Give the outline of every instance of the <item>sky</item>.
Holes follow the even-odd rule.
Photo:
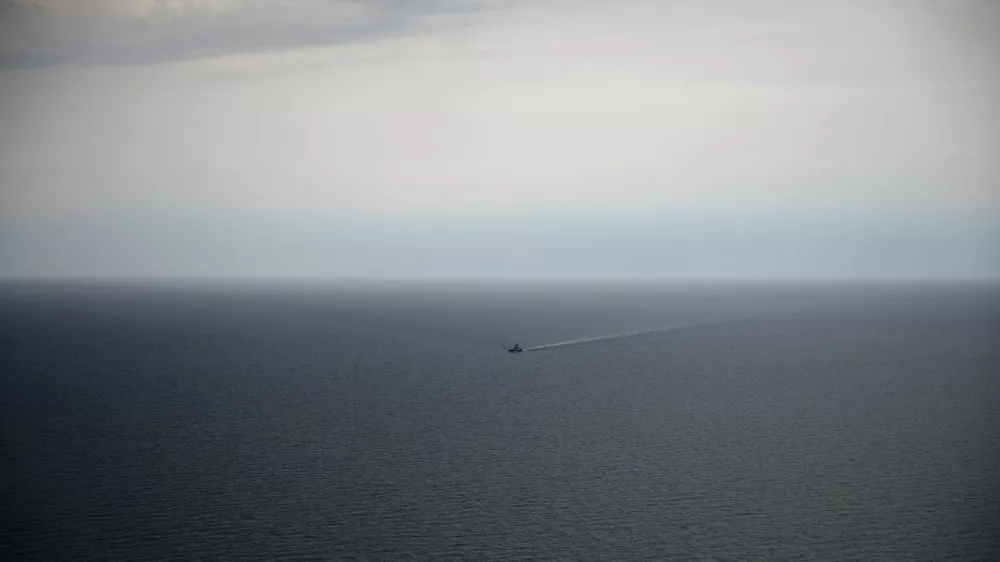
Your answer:
[[[1000,3],[984,0],[723,1],[719,0],[0,0],[0,278],[319,278],[996,279],[1000,276]]]

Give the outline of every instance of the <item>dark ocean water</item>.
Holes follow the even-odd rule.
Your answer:
[[[984,286],[694,287],[640,285],[450,285],[339,287],[167,286],[153,287],[6,284],[0,288],[0,417],[4,495],[0,558],[77,560],[250,559],[878,560],[999,560],[1000,554],[1000,290]],[[527,346],[665,326],[677,329],[515,354],[502,350],[516,340]]]

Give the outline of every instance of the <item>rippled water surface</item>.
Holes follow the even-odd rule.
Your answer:
[[[4,497],[0,554],[5,559],[451,559],[1000,560],[1000,446],[1000,291],[984,286],[698,287],[635,285],[383,285],[363,287],[282,286],[93,286],[8,284],[0,287],[0,412]],[[575,344],[510,355],[502,347],[517,341],[526,347],[588,339]],[[671,327],[617,338],[591,338]]]

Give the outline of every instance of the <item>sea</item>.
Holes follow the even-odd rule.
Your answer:
[[[76,282],[0,283],[0,461],[3,488],[0,557],[5,560],[733,560],[915,561],[1000,560],[1000,286],[970,283],[895,283],[387,282]],[[506,352],[516,342],[528,351]]]

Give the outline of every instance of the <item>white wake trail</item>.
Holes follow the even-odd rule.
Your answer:
[[[721,321],[715,321],[686,324],[681,324],[630,332],[617,333],[577,339],[559,342],[524,348],[524,351],[534,351],[607,340],[624,338],[679,329],[717,324],[735,321],[733,320],[723,320]]]

